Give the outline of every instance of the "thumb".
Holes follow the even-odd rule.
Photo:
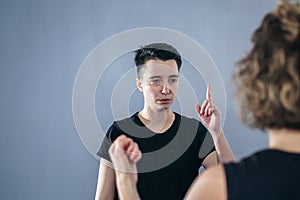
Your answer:
[[[200,113],[201,107],[197,102],[196,106],[196,110],[199,115]]]

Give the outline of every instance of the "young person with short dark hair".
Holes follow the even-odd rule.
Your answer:
[[[195,119],[189,118],[172,111],[171,106],[176,97],[179,83],[179,71],[182,61],[179,53],[173,46],[163,43],[153,43],[145,46],[136,51],[135,60],[138,76],[136,80],[136,84],[140,92],[142,92],[144,97],[144,108],[130,117],[113,123],[109,129],[98,153],[101,158],[101,162],[99,170],[96,199],[118,199],[118,194],[116,189],[115,174],[115,170],[111,164],[111,159],[109,155],[109,149],[114,141],[121,135],[128,137],[137,144],[143,155],[141,160],[137,163],[138,175],[137,190],[142,200],[153,199],[168,199],[177,200],[182,199],[193,181],[199,175],[199,169],[202,165],[206,168],[217,165],[219,162],[234,161],[235,159],[228,144],[221,128],[220,117],[220,113],[212,101],[210,94],[210,88],[208,85],[206,99],[201,106],[197,104],[196,109],[202,122]]]

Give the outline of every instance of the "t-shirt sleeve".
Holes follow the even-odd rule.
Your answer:
[[[199,123],[198,132],[197,137],[198,135],[198,144],[200,145],[199,150],[199,158],[204,160],[211,152],[215,151],[215,148],[213,139],[210,133],[206,128],[200,121]]]
[[[109,161],[111,161],[109,154],[109,149],[111,145],[118,136],[122,134],[121,133],[116,123],[113,123],[108,130],[104,138],[103,139],[102,143],[97,153],[97,155],[101,158],[103,158]]]

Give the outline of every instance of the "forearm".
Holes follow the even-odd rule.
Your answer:
[[[236,162],[234,161],[236,161],[235,157],[232,152],[231,148],[227,141],[227,140],[223,131],[221,129],[221,133],[217,135],[219,136],[213,138],[217,154],[218,158],[218,163]]]
[[[118,193],[120,200],[140,200],[140,198],[137,190],[136,183],[129,177],[125,175],[127,174],[122,174],[124,175],[118,175],[117,178],[117,185]]]
[[[101,159],[101,163],[100,164],[98,178],[97,187],[96,191],[95,200],[112,200],[114,199],[115,187],[115,173],[111,165],[111,163],[103,159]]]

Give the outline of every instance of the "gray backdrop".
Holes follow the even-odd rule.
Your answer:
[[[81,142],[75,127],[72,114],[72,92],[76,74],[83,60],[94,47],[112,35],[129,29],[141,27],[160,27],[172,29],[184,33],[203,45],[217,65],[219,69],[224,82],[227,96],[227,112],[225,118],[224,130],[235,155],[239,159],[258,149],[265,148],[267,144],[267,138],[264,133],[248,129],[241,124],[236,113],[231,78],[234,64],[251,46],[250,39],[252,31],[257,27],[264,14],[274,8],[275,1],[271,0],[204,0],[192,1],[158,0],[147,1],[129,0],[125,1],[75,0],[1,0],[0,5],[0,114],[0,199],[79,199],[94,199],[99,161],[90,154]],[[103,129],[107,129],[113,119],[110,113],[103,112],[104,106],[110,102],[110,97],[104,94],[109,91],[114,79],[110,79],[110,74],[121,75],[118,69],[110,67],[97,90],[96,99],[97,117]],[[128,105],[131,113],[142,107],[142,101]],[[205,86],[202,85],[198,90],[200,100],[205,94]],[[131,59],[133,54],[129,54],[129,58],[124,59],[132,68],[133,64]],[[136,98],[141,100],[140,94],[135,94]]]

